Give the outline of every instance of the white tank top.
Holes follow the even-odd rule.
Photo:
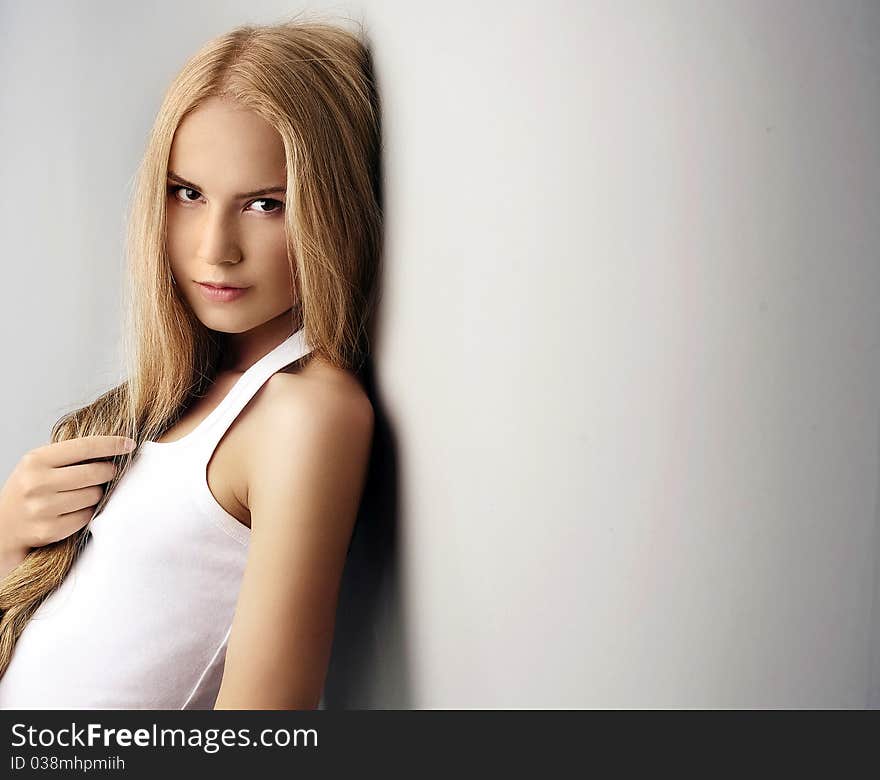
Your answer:
[[[215,448],[236,417],[271,375],[311,351],[301,328],[248,368],[212,412],[191,432],[171,443],[144,442],[100,512],[90,522],[91,537],[60,586],[39,606],[18,639],[5,674],[0,679],[0,709],[213,709],[221,681],[227,644],[249,546],[250,529],[222,508],[208,488],[206,469]]]

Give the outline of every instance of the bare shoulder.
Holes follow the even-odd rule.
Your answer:
[[[328,417],[354,421],[368,419],[372,423],[373,409],[368,396],[354,372],[339,368],[324,362],[312,361],[301,371],[294,373],[279,371],[270,377],[264,390],[265,399],[262,405],[264,416],[263,422],[269,425],[281,424],[293,414],[299,417],[303,415],[320,420]]]
[[[244,505],[251,508],[251,496],[255,477],[271,473],[266,464],[285,463],[299,470],[329,459],[349,461],[354,471],[361,471],[368,459],[374,426],[374,411],[368,396],[354,373],[326,364],[317,365],[313,362],[306,366],[309,370],[298,373],[277,372],[268,379],[261,391],[260,401],[256,408],[251,433],[244,444],[246,450],[239,462],[242,466]]]
[[[243,580],[229,639],[223,678],[215,709],[281,709],[317,707],[330,653],[340,583],[365,483],[373,422],[372,406],[356,378],[347,372],[310,364],[300,372],[273,374],[261,390],[266,391],[255,411],[256,446],[248,464],[249,505],[252,530]]]

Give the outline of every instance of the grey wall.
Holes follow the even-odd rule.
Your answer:
[[[880,299],[880,6],[870,2],[581,2],[501,2],[309,4],[364,20],[371,36],[384,105],[387,256],[376,342],[376,383],[381,403],[382,474],[347,575],[327,691],[333,707],[880,707],[880,620],[877,569],[880,546]],[[92,398],[117,378],[123,208],[147,129],[171,74],[205,39],[243,21],[268,21],[297,9],[281,2],[249,4],[260,13],[245,18],[240,3],[30,4],[0,4],[0,69],[10,76],[0,81],[0,222],[4,243],[2,474],[9,472],[23,451],[47,441],[50,424],[64,411]]]

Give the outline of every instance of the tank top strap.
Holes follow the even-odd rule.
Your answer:
[[[306,339],[304,329],[301,328],[275,347],[251,366],[239,377],[223,399],[199,427],[197,442],[197,450],[208,460],[219,442],[233,422],[257,392],[274,373],[309,353],[311,348]]]

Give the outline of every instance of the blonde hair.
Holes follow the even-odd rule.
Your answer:
[[[367,325],[376,302],[382,219],[379,186],[380,121],[378,96],[374,87],[369,50],[358,35],[328,22],[289,20],[270,25],[242,25],[208,42],[188,60],[169,86],[155,119],[137,175],[127,223],[124,347],[127,379],[86,406],[64,415],[52,428],[51,442],[90,435],[126,435],[139,442],[157,439],[215,379],[221,355],[216,336],[200,322],[175,290],[165,246],[166,173],[173,138],[180,121],[210,97],[222,97],[254,111],[276,129],[283,140],[287,170],[285,232],[297,303],[291,311],[291,328],[303,327],[314,356],[359,373],[368,354]],[[18,637],[41,602],[61,584],[88,539],[88,525],[70,536],[32,551],[0,584],[0,676],[5,672]],[[113,458],[119,468],[96,507],[94,518],[103,508],[138,449]]]

